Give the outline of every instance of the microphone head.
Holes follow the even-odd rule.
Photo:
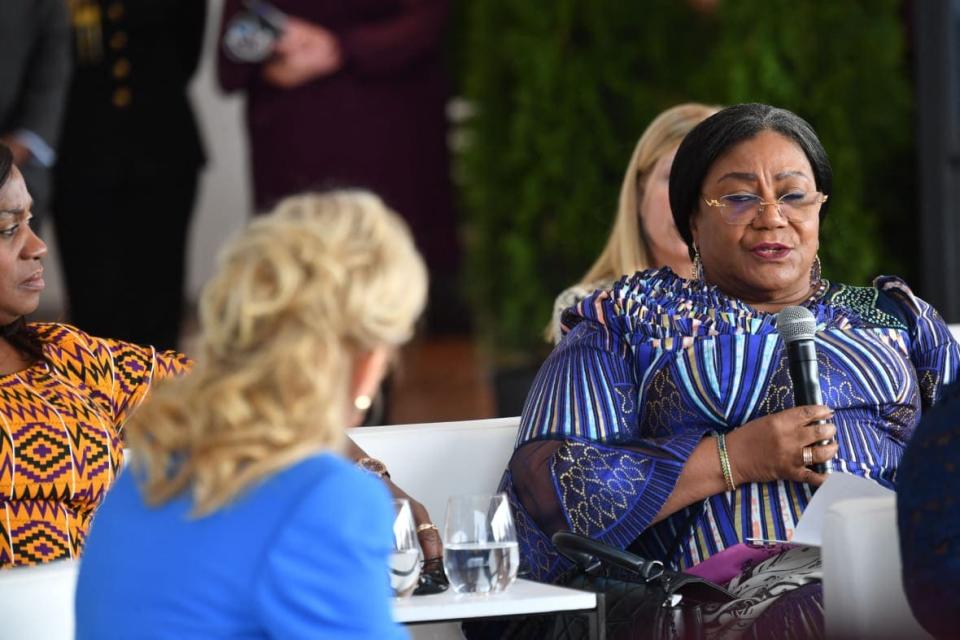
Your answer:
[[[777,313],[776,327],[785,344],[800,340],[813,340],[816,330],[816,320],[811,311],[804,307],[798,306],[789,306]]]

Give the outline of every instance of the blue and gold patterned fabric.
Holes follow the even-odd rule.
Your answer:
[[[706,284],[684,280],[665,268],[640,272],[582,300],[563,314],[564,337],[539,371],[525,405],[516,450],[502,484],[516,511],[525,572],[534,579],[551,580],[565,565],[549,542],[549,534],[563,527],[665,561],[675,568],[689,567],[746,538],[788,539],[811,496],[810,485],[786,481],[746,484],[681,511],[651,526],[677,481],[684,464],[703,437],[715,431],[726,433],[752,420],[795,406],[784,346],[776,330],[776,314],[760,312]],[[923,411],[937,401],[943,386],[960,377],[960,348],[935,310],[917,296],[897,277],[880,277],[868,288],[824,282],[806,304],[818,321],[816,343],[824,402],[834,409],[840,449],[833,470],[866,477],[892,489],[899,461]],[[529,456],[537,444],[549,443],[546,458]]]

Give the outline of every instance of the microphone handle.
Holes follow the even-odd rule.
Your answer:
[[[819,405],[823,403],[819,381],[818,362],[816,356],[815,344],[813,340],[798,340],[787,344],[789,372],[793,383],[795,406]],[[816,473],[830,473],[831,469],[829,463],[816,463],[810,467]],[[816,443],[821,446],[830,444],[832,440],[821,440]],[[826,420],[819,420],[812,424],[825,424]]]

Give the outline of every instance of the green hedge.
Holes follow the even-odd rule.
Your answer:
[[[466,127],[468,143],[456,162],[467,219],[468,265],[466,279],[482,334],[500,355],[538,356],[543,350],[541,331],[548,320],[555,295],[578,278],[600,251],[611,224],[622,174],[637,137],[660,110],[689,99],[712,103],[759,101],[789,108],[809,120],[821,136],[836,171],[830,217],[823,231],[821,252],[827,277],[860,284],[879,272],[901,272],[915,267],[892,258],[909,238],[915,199],[910,86],[906,77],[898,3],[892,0],[860,2],[761,0],[722,0],[713,14],[701,15],[680,1],[562,0],[539,4],[522,0],[472,0],[463,14],[462,91],[477,111]]]

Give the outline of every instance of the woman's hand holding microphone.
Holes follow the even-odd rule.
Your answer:
[[[835,440],[836,428],[832,422],[833,410],[823,405],[808,405],[789,409],[753,420],[726,434],[726,445],[735,484],[784,480],[803,482],[818,486],[825,481],[827,474],[817,473],[809,467],[815,464],[826,463],[837,455],[838,447]]]

